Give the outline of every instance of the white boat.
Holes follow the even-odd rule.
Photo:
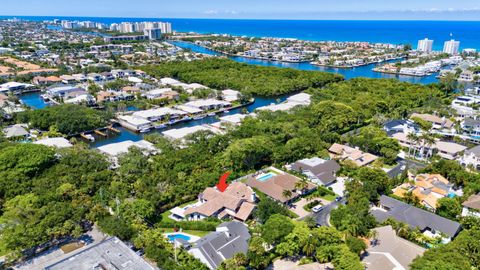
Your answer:
[[[150,131],[150,128],[143,128],[138,131],[141,133],[146,133]]]
[[[201,116],[197,116],[192,119],[194,120],[200,120],[205,118],[205,116],[203,115]]]
[[[84,137],[91,142],[95,142],[95,140],[94,136],[93,136],[90,134],[84,134]]]
[[[162,129],[167,127],[167,125],[165,124],[159,124],[154,126],[156,130],[157,129]]]
[[[215,116],[215,113],[213,111],[212,113],[208,113],[208,116]]]
[[[186,116],[182,118],[183,121],[187,121],[193,119],[191,117],[187,116]]]
[[[224,110],[223,113],[229,113],[231,111],[227,110]]]
[[[39,96],[43,99],[42,100],[46,102],[50,100],[49,96],[47,94],[43,94]]]

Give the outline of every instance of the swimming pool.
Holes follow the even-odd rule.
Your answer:
[[[187,235],[179,233],[175,233],[177,234],[172,234],[168,235],[169,240],[172,242],[176,239],[181,239],[186,241],[190,241],[191,239],[191,237]]]
[[[263,182],[275,176],[276,174],[269,172],[269,173],[262,175],[255,180],[257,180],[261,182]]]

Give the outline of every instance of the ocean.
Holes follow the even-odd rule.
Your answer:
[[[214,33],[258,37],[274,37],[293,38],[316,41],[330,40],[335,41],[356,41],[377,42],[399,44],[410,44],[415,48],[419,39],[428,38],[434,40],[434,49],[442,50],[444,41],[453,38],[461,42],[461,48],[471,48],[480,49],[480,21],[371,21],[321,20],[239,20],[217,19],[138,18],[79,17],[44,17],[16,16],[19,18],[38,21],[58,19],[67,20],[86,20],[111,24],[127,21],[153,21],[157,20],[171,22],[173,30],[185,32]],[[0,16],[0,18],[13,18],[13,16]]]

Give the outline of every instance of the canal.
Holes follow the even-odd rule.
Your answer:
[[[431,75],[422,77],[397,75],[393,74],[387,74],[373,71],[373,68],[378,65],[385,64],[383,63],[376,63],[358,67],[348,69],[319,66],[313,65],[307,62],[299,63],[288,63],[276,61],[269,61],[243,57],[235,56],[229,56],[229,58],[238,62],[255,65],[288,68],[311,71],[321,71],[341,74],[347,79],[359,77],[363,77],[381,79],[397,79],[405,82],[425,84],[435,83],[439,81],[436,77],[438,73],[431,74]],[[192,43],[179,41],[170,42],[179,47],[190,50],[194,52],[218,56],[222,54],[204,47]],[[389,62],[395,62],[399,60],[390,60]]]
[[[342,69],[316,66],[309,63],[286,63],[274,61],[267,61],[242,57],[233,56],[229,56],[229,58],[238,62],[256,65],[300,69],[298,70],[320,71],[331,72],[341,74],[347,79],[359,77],[378,78],[393,78],[407,82],[425,84],[434,83],[438,81],[435,74],[424,77],[400,76],[396,75],[379,73],[372,70],[377,64],[372,64],[350,69]],[[127,140],[137,141],[142,140],[145,134],[139,134],[120,127],[121,134],[113,134],[109,132],[109,136],[105,138],[96,136],[96,141],[90,144],[93,147],[97,147],[112,143],[121,142]],[[188,127],[205,124],[210,124],[218,121],[219,116],[235,114],[243,112],[241,107],[230,111],[229,113],[217,116],[206,117],[200,120],[194,120],[177,124],[169,128],[179,128]],[[35,109],[40,109],[49,105],[40,98],[41,92],[34,92],[25,94],[19,97],[24,104]],[[256,108],[285,101],[288,95],[270,98],[260,97],[255,97],[255,102],[246,107],[248,112],[253,112]],[[195,44],[185,42],[175,41],[171,43],[179,47],[190,50],[194,52],[218,56],[222,54]],[[154,130],[147,134],[162,132],[168,129],[162,129],[160,130]],[[129,110],[135,110],[135,108],[129,108]],[[394,62],[395,60],[389,61]]]

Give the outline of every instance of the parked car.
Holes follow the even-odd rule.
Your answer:
[[[312,210],[314,213],[318,213],[319,212],[323,209],[323,205],[318,205],[314,207],[313,206]]]
[[[341,198],[343,197],[339,196],[335,198],[335,201],[338,202],[343,199]]]

